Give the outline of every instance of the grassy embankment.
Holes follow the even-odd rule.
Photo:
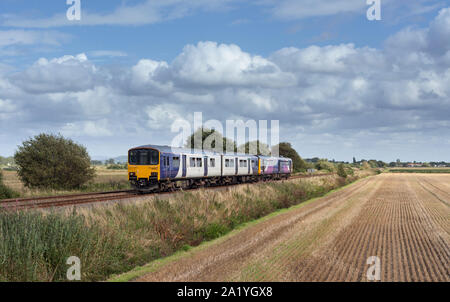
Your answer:
[[[289,181],[238,186],[216,191],[206,190],[179,193],[163,200],[152,197],[135,204],[118,204],[106,206],[98,206],[92,209],[83,208],[65,213],[25,212],[15,213],[0,213],[0,281],[66,281],[66,259],[72,255],[81,258],[83,281],[105,280],[113,274],[124,272],[153,260],[170,255],[179,250],[186,250],[205,241],[214,239],[223,235],[242,224],[259,218],[281,209],[296,205],[314,197],[318,197],[368,174],[368,171],[344,180],[336,176],[327,176],[310,179],[295,179]]]

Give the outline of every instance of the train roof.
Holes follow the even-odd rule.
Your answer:
[[[175,147],[173,147],[165,145],[164,146],[160,145],[145,145],[137,147],[131,149],[148,148],[150,148],[155,149],[161,152],[168,153],[178,152],[179,153],[195,154],[210,155],[222,155],[222,154],[230,156],[245,156],[258,157],[267,159],[271,158],[275,158],[277,157],[267,156],[261,156],[249,154],[241,153],[231,153],[229,152],[225,153],[221,152],[217,152],[210,150],[194,149]],[[292,159],[288,158],[280,156],[276,158],[281,158],[290,160]]]
[[[164,146],[158,145],[145,145],[137,147],[131,149],[148,148],[150,148],[155,149],[161,152],[170,153],[177,152],[182,153],[195,154],[216,155],[220,155],[225,154],[223,155],[245,156],[257,156],[255,155],[248,154],[242,153],[237,153],[229,152],[225,153],[221,152],[216,152],[212,150],[193,149],[187,148],[173,147],[165,145]]]

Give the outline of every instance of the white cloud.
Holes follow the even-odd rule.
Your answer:
[[[126,57],[127,55],[128,54],[122,51],[103,50],[94,50],[96,51],[91,51],[87,54],[91,57],[96,57],[94,58],[103,57],[107,57],[111,58],[116,57]]]
[[[4,100],[0,99],[0,113],[6,113],[13,112],[16,108],[16,107],[12,102],[11,100]]]
[[[0,47],[15,45],[24,45],[41,44],[57,46],[61,45],[61,43],[68,40],[70,36],[66,34],[61,33],[54,31],[42,31],[20,30],[0,30]]]
[[[46,28],[79,25],[88,25],[92,26],[99,25],[141,25],[152,24],[180,18],[190,15],[198,11],[213,10],[222,10],[227,9],[227,5],[230,0],[148,0],[132,5],[127,5],[123,3],[111,12],[102,14],[88,11],[82,7],[81,21],[68,21],[65,13],[57,14],[51,17],[39,19],[32,19],[14,15],[5,16],[2,25],[5,26],[27,28]]]
[[[168,104],[163,104],[165,105],[148,106],[145,108],[145,112],[148,118],[147,123],[148,127],[153,130],[166,129],[170,128],[173,122],[178,119],[182,119],[185,117],[178,111],[181,109],[174,105]]]
[[[81,137],[85,136],[92,137],[103,137],[107,136],[108,137],[113,135],[110,129],[109,122],[105,119],[95,121],[87,121],[71,123],[67,123],[60,129],[62,134],[66,136],[73,137]]]
[[[323,0],[278,0],[269,2],[273,5],[272,12],[275,17],[283,19],[300,19],[309,17],[334,15],[339,13],[358,12],[364,12],[364,7],[366,7],[365,1],[357,0],[335,0],[331,1]]]
[[[22,72],[17,74],[13,77],[15,84],[24,90],[31,93],[73,92],[77,91],[81,91],[94,88],[94,86],[99,84],[101,80],[101,75],[98,70],[87,58],[86,54],[80,54],[75,56],[69,55],[49,60],[45,58],[41,58],[29,68]]]
[[[259,85],[273,87],[283,87],[295,85],[295,79],[291,74],[282,72],[277,65],[266,59],[259,56],[253,56],[243,51],[236,45],[218,44],[215,42],[199,42],[196,46],[192,45],[188,45],[184,48],[182,53],[175,59],[170,68],[174,78],[184,84],[211,86],[236,85],[238,86],[253,85]]]

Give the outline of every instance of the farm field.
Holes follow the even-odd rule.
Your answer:
[[[366,273],[370,266],[367,262],[368,257],[375,256],[380,260],[380,281],[450,281],[450,174],[383,174],[361,180],[341,190],[336,191],[326,196],[294,207],[289,210],[267,218],[205,246],[201,246],[164,262],[152,262],[142,268],[136,281],[367,281]]]
[[[400,167],[396,168],[389,168],[389,172],[396,173],[450,173],[450,168],[442,167],[419,167],[411,168],[403,167]]]
[[[128,182],[128,177],[127,170],[110,170],[103,167],[96,167],[96,176],[91,184],[88,185],[92,188],[87,188],[87,191],[92,191],[90,189],[94,191],[100,191],[103,189],[106,191],[112,186],[119,185],[125,186]],[[79,191],[51,191],[35,190],[31,190],[25,187],[20,180],[18,176],[16,171],[2,171],[3,175],[3,181],[5,185],[17,192],[23,197],[47,196],[48,195],[58,195],[70,193],[76,193]],[[105,188],[102,188],[102,184]]]

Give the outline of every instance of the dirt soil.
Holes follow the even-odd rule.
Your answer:
[[[370,256],[379,257],[380,281],[450,281],[449,267],[450,261],[450,174],[426,174],[422,175],[406,174],[382,174],[365,179],[310,203],[297,207],[244,229],[236,234],[202,249],[196,250],[188,255],[167,263],[150,273],[140,277],[135,281],[368,281],[367,272],[376,262],[367,263]]]

